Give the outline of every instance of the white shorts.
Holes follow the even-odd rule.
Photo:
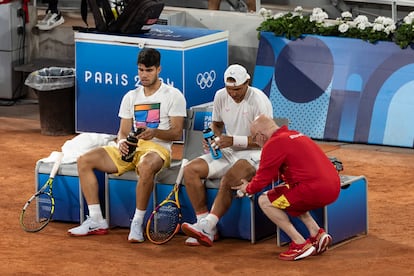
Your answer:
[[[260,162],[261,150],[259,149],[238,150],[234,150],[230,147],[221,149],[222,153],[222,158],[218,159],[213,159],[210,153],[202,155],[203,156],[197,157],[206,161],[208,165],[209,171],[207,178],[216,179],[214,178],[219,178],[223,177],[226,172],[239,160],[243,159],[247,161],[257,170]]]

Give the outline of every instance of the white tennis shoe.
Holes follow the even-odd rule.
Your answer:
[[[105,219],[99,222],[94,221],[91,217],[87,216],[87,218],[80,226],[72,228],[68,230],[68,234],[71,236],[77,236],[98,235],[103,235],[108,233],[108,225]]]
[[[185,245],[190,246],[199,246],[200,244],[197,239],[192,237],[188,237],[185,241]]]
[[[138,223],[138,222],[133,220],[131,223],[129,236],[128,237],[128,241],[131,243],[140,243],[144,242],[143,229],[143,228],[142,224]]]
[[[201,219],[198,223],[192,224],[187,223],[183,223],[181,227],[182,231],[187,235],[197,240],[200,245],[211,247],[215,238],[217,231],[216,227],[212,228],[209,224],[209,222],[205,219]],[[186,243],[187,245],[187,240]],[[191,244],[194,245],[196,244]]]

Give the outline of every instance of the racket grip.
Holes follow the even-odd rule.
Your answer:
[[[58,157],[57,155],[57,159],[54,164],[51,171],[50,176],[52,178],[54,178],[58,170],[63,158],[63,152],[59,152]]]
[[[180,184],[182,182],[184,170],[185,165],[188,163],[188,159],[186,159],[184,158],[181,163],[181,165],[177,176],[176,183],[176,184]]]

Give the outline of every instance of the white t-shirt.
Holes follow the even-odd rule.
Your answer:
[[[230,136],[250,136],[250,126],[256,117],[263,114],[273,118],[273,110],[272,105],[268,97],[259,89],[249,86],[244,98],[240,103],[236,103],[228,94],[225,87],[217,91],[214,98],[212,120],[215,121],[223,122],[225,126],[226,134]]]
[[[186,117],[186,101],[182,93],[177,88],[167,85],[162,82],[160,88],[153,94],[147,97],[144,93],[144,87],[140,86],[133,90],[127,92],[122,99],[118,115],[120,118],[129,119],[133,118],[134,127],[135,129],[141,126],[145,126],[151,128],[157,128],[163,130],[167,130],[171,128],[169,117]],[[171,150],[172,141],[161,140],[155,137],[151,140]]]

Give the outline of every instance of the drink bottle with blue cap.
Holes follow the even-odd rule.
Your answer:
[[[215,141],[216,135],[215,137],[214,133],[211,128],[208,128],[203,131],[203,137],[207,143],[211,154],[214,160],[215,159],[220,159],[222,156],[221,150],[217,147],[212,146],[212,145]]]

